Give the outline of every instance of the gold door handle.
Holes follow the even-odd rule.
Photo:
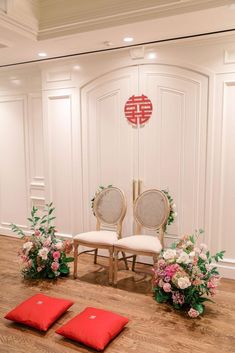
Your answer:
[[[139,179],[138,182],[138,196],[141,194],[142,190],[142,180]]]
[[[132,184],[133,190],[133,203],[134,203],[138,195],[138,184],[137,180],[133,180],[133,186]]]

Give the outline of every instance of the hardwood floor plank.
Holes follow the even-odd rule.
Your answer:
[[[116,312],[129,318],[130,322],[120,335],[109,344],[104,352],[111,353],[200,353],[235,353],[235,281],[222,279],[214,304],[210,303],[206,305],[206,312],[204,316],[195,320],[190,319],[180,312],[175,311],[167,305],[157,303],[153,300],[151,290],[151,280],[150,276],[129,271],[120,271],[119,275],[118,288],[114,288],[108,285],[107,258],[98,257],[98,265],[93,264],[93,256],[86,254],[79,256],[78,274],[79,278],[75,281],[71,275],[67,278],[60,278],[56,281],[42,280],[29,281],[23,280],[20,274],[17,256],[17,251],[21,244],[19,239],[1,236],[0,241],[1,252],[0,263],[0,274],[1,284],[0,307],[1,318],[0,323],[0,353],[55,353],[96,352],[90,348],[63,338],[54,333],[56,329],[88,306],[93,306]],[[15,306],[30,296],[40,292],[48,295],[72,299],[76,303],[45,333],[5,320],[4,315]],[[146,270],[147,266],[137,264],[137,270]],[[124,269],[123,263],[118,264]]]

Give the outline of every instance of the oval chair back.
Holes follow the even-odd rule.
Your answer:
[[[139,195],[134,204],[134,218],[138,225],[138,231],[141,227],[152,230],[159,231],[159,235],[160,241],[163,244],[164,226],[165,228],[170,211],[170,205],[167,197],[162,191],[155,189],[151,189],[145,191]]]
[[[97,230],[99,230],[102,225],[117,226],[117,232],[119,237],[121,236],[122,226],[122,222],[125,216],[127,207],[126,204],[126,199],[124,194],[122,190],[116,187],[108,187],[99,192],[95,198],[94,203],[94,213],[97,219]]]

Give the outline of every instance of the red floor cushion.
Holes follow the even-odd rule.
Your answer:
[[[91,307],[87,307],[86,309],[62,326],[55,332],[67,338],[80,342],[97,350],[103,350],[108,343],[122,330],[129,320],[125,317],[119,315],[109,311],[104,310]]]
[[[73,305],[73,301],[47,296],[43,294],[36,294],[20,304],[15,308],[5,315],[6,319],[27,325],[43,331],[47,331],[50,326],[71,306]]]

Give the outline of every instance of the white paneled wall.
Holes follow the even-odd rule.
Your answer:
[[[42,114],[42,99],[40,93],[33,94],[28,94],[28,109],[29,141],[29,154],[30,184],[30,194],[31,204],[39,208],[43,208],[45,204],[45,189],[44,156],[44,144]]]
[[[28,161],[28,143],[26,97],[24,96],[17,96],[15,97],[0,98],[0,155],[0,166],[1,170],[0,181],[0,193],[1,197],[0,202],[0,221],[2,233],[6,234],[10,234],[10,224],[14,221],[18,225],[25,229],[27,228],[26,220],[29,209],[29,184]]]
[[[216,82],[216,106],[214,128],[214,156],[212,186],[214,192],[211,197],[211,202],[212,206],[210,224],[211,224],[210,239],[211,248],[215,251],[218,249],[226,249],[225,259],[220,264],[227,276],[231,276],[235,279],[235,244],[233,220],[234,215],[235,195],[235,133],[235,73],[227,74],[217,75]]]
[[[146,59],[132,61],[127,51],[79,57],[80,71],[73,71],[75,60],[42,65],[37,89],[28,82],[12,90],[5,71],[0,75],[0,233],[11,235],[10,222],[16,223],[28,229],[26,219],[32,205],[42,208],[46,202],[53,201],[56,208],[56,226],[60,235],[70,237],[79,232],[92,229],[95,225],[90,201],[99,185],[113,184],[122,188],[127,196],[128,212],[124,224],[124,237],[133,231],[132,208],[132,189],[133,179],[142,179],[142,190],[152,187],[168,188],[176,203],[179,215],[174,225],[169,228],[167,236],[168,244],[183,233],[192,232],[197,228],[205,228],[204,240],[213,252],[222,249],[226,250],[225,260],[220,263],[221,271],[226,277],[235,278],[235,242],[233,221],[233,210],[235,202],[235,141],[235,63],[223,61],[223,47],[221,43],[201,44],[197,47],[181,46],[158,48],[161,63],[150,64]],[[153,114],[149,121],[141,128],[132,127],[124,117],[124,107],[126,100],[132,95],[146,94],[153,102]],[[28,73],[26,67],[17,73],[23,78]]]

